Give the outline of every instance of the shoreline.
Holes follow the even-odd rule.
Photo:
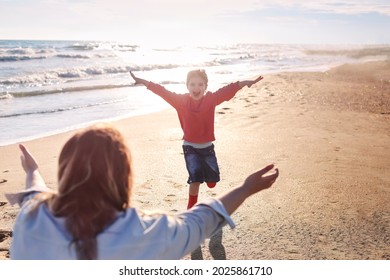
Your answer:
[[[230,259],[390,259],[390,146],[390,60],[356,65],[347,64],[322,72],[285,72],[268,75],[256,86],[244,89],[237,93],[235,98],[217,107],[215,124],[216,150],[221,172],[221,182],[213,189],[208,189],[201,185],[199,200],[218,194],[241,183],[249,173],[273,161],[279,168],[280,176],[274,187],[256,196],[250,198],[231,216],[238,226],[234,231],[224,227],[219,244],[207,240],[202,246],[202,259],[215,259],[215,252]],[[159,112],[118,120],[112,123],[125,135],[132,153],[135,176],[133,206],[145,209],[159,209],[173,213],[184,211],[187,198],[186,171],[181,150],[182,134],[176,112],[170,108]],[[23,189],[24,173],[21,167],[17,143],[0,147],[1,160],[0,167],[0,259],[5,259],[12,238],[6,234],[10,232],[19,208],[6,204],[4,193]],[[56,188],[57,158],[63,145],[75,131],[58,134],[25,142],[40,164],[40,169],[49,187]]]
[[[89,122],[87,123],[83,123],[69,127],[56,131],[46,132],[29,137],[24,137],[17,140],[10,140],[9,143],[0,144],[0,147],[4,147],[21,143],[30,142],[38,139],[50,137],[83,129],[97,123],[104,122],[110,123],[114,123],[123,120],[139,116],[147,115],[157,113],[168,109],[166,108],[162,108],[158,109],[155,109],[143,112],[130,114],[129,115],[113,118],[109,118],[96,121]]]
[[[84,128],[94,123],[101,122],[114,122],[136,116],[144,115],[166,110],[167,107],[162,106],[161,108],[156,109],[155,104],[148,109],[140,111],[130,112],[123,115],[112,118],[110,117],[106,117],[98,121],[93,120],[78,124],[73,124],[57,130],[57,128],[39,133],[32,136],[21,136],[17,139],[5,140],[4,142],[0,142],[0,147],[11,145],[21,142],[32,141],[41,138],[55,135]],[[339,62],[333,62],[325,65],[307,66],[292,70],[280,71],[282,70],[273,70],[264,74],[263,76],[273,76],[282,73],[324,73],[334,68],[343,67],[341,66],[346,65]],[[373,56],[381,54],[383,56],[382,60],[374,59],[363,62],[355,61],[347,65],[359,65],[363,63],[383,63],[386,56],[390,60],[390,51],[386,51],[389,48],[384,47],[372,50]],[[356,58],[361,58],[365,57],[365,53],[371,49],[367,49],[359,50],[345,50],[343,54],[348,53]],[[318,51],[321,54],[333,53],[330,49],[328,52]],[[119,87],[114,91],[120,91],[123,87]],[[110,92],[105,93],[110,95]],[[312,52],[316,54],[316,51]]]

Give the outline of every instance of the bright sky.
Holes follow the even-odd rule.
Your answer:
[[[390,0],[318,0],[314,1],[298,0],[148,0],[0,0],[0,39],[49,39],[72,40],[110,40],[131,42],[138,44],[143,43],[158,44],[162,42],[172,44],[239,43],[282,43],[347,44],[390,44]]]

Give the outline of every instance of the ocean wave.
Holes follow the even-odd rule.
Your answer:
[[[114,44],[112,47],[112,49],[118,51],[122,51],[126,52],[128,51],[135,52],[139,47],[138,45],[124,44]]]
[[[0,49],[0,62],[6,62],[21,61],[28,60],[45,59],[51,56],[56,53],[54,49],[50,48],[38,49],[36,49],[28,47],[12,47],[10,48],[4,48]]]
[[[55,83],[54,81],[59,78],[58,77],[58,73],[43,73],[39,74],[34,74],[21,76],[13,77],[4,80],[0,80],[0,88],[3,87],[9,88],[13,86],[23,85],[28,87],[31,86],[35,86],[50,85]]]
[[[208,63],[209,66],[218,65],[227,65],[232,64],[241,63],[245,61],[251,61],[255,59],[255,56],[247,53],[236,56],[216,59],[213,61]]]
[[[99,47],[99,43],[96,43],[88,42],[86,43],[75,43],[66,47],[66,48],[75,50],[79,50],[88,51],[93,50]]]
[[[121,99],[117,99],[101,102],[92,103],[74,106],[64,107],[54,108],[46,110],[41,110],[26,112],[15,113],[6,115],[0,115],[0,118],[9,118],[31,115],[51,114],[60,112],[69,111],[81,109],[93,107],[104,105],[118,103],[118,102],[122,102],[126,99],[123,98]]]
[[[361,58],[371,56],[384,56],[388,58],[386,59],[390,59],[390,47],[385,46],[383,47],[368,47],[352,49],[310,49],[303,51],[308,55],[315,55],[338,56],[344,56],[354,58]]]
[[[123,52],[130,51],[136,51],[139,47],[138,45],[128,44],[124,44],[112,42],[79,42],[68,45],[64,48],[80,51],[85,51],[102,50],[106,50],[125,51]]]
[[[28,60],[52,58],[53,57],[68,59],[81,59],[102,58],[117,57],[114,53],[115,51],[124,52],[135,52],[138,46],[126,44],[90,43],[71,43],[60,45],[51,46],[41,45],[36,45],[32,47],[26,46],[22,47],[18,46],[0,47],[0,62],[10,62]]]
[[[0,96],[0,100],[12,99],[13,97],[13,95],[9,93],[1,93]]]
[[[118,88],[129,87],[134,86],[131,84],[120,84],[116,85],[101,85],[85,86],[71,87],[67,87],[51,89],[45,89],[33,91],[25,91],[0,94],[0,99],[18,98],[34,96],[63,93],[70,93],[87,91],[96,90],[113,89]]]
[[[68,69],[62,69],[39,73],[29,74],[30,75],[17,76],[2,80],[0,80],[0,89],[2,87],[23,86],[32,87],[66,83],[68,79],[82,79],[87,78],[92,76],[114,74],[122,74],[127,73],[131,71],[148,71],[158,69],[170,69],[175,68],[181,66],[174,64],[166,64],[162,65],[156,65],[134,66],[123,66],[119,65],[113,66],[107,66],[103,67],[99,66],[93,67],[87,67]]]
[[[74,54],[66,54],[46,55],[38,55],[32,54],[34,55],[0,55],[0,62],[9,62],[27,60],[47,59],[48,58],[55,57],[67,59],[90,59],[94,57],[102,58],[115,57],[115,55],[105,54],[98,54],[94,56],[90,55]]]
[[[74,54],[57,54],[56,57],[63,58],[68,58],[75,59],[73,58],[80,59],[78,58],[85,59],[89,59],[92,57],[88,55]]]
[[[10,62],[17,61],[30,60],[45,59],[48,57],[46,56],[38,56],[32,55],[34,56],[25,55],[19,56],[21,55],[11,55],[9,56],[0,56],[0,62]]]
[[[31,48],[10,48],[12,49],[8,49],[6,52],[10,54],[23,55],[28,55],[35,54],[35,50]]]

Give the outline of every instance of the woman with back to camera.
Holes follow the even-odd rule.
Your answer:
[[[230,216],[249,196],[272,186],[278,176],[278,170],[271,164],[248,176],[241,186],[234,188],[215,198],[211,198],[182,213],[174,214],[157,213],[147,214],[131,206],[132,178],[131,156],[122,134],[111,125],[96,125],[77,133],[66,142],[59,156],[58,183],[58,192],[48,189],[39,171],[37,162],[24,145],[20,145],[22,165],[26,173],[26,191],[14,194],[8,194],[7,197],[11,204],[18,203],[22,206],[13,228],[13,238],[10,250],[11,259],[174,259],[181,259],[199,246],[205,239],[210,237],[218,230],[227,223],[234,227]]]

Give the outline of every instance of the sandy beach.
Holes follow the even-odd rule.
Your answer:
[[[209,196],[214,196],[240,184],[251,172],[272,162],[280,169],[280,177],[272,188],[250,198],[231,216],[236,224],[236,229],[224,228],[221,233],[206,241],[192,257],[198,259],[254,260],[259,259],[293,260],[390,259],[390,61],[382,62],[369,62],[357,65],[344,65],[325,72],[293,72],[265,75],[263,81],[251,88],[246,88],[237,93],[233,99],[217,107],[215,130],[216,138],[215,145],[221,173],[221,182],[212,190],[201,184],[200,200]],[[144,209],[159,209],[174,213],[185,210],[187,201],[187,174],[181,148],[182,134],[176,113],[172,108],[158,113],[129,118],[114,123],[124,134],[132,151],[135,174],[134,206]],[[18,145],[0,146],[0,259],[8,259],[13,225],[19,208],[6,202],[4,193],[23,190],[25,177],[20,162]],[[62,146],[74,132],[69,132],[31,141],[25,143],[40,164],[40,170],[50,188],[56,189],[57,159]]]

